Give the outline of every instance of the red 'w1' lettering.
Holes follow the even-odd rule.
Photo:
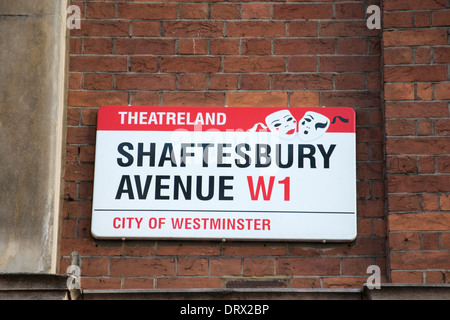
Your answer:
[[[269,184],[267,189],[265,184],[264,177],[259,176],[256,184],[256,192],[254,185],[252,176],[247,176],[247,178],[251,200],[258,200],[259,198],[260,192],[262,192],[263,200],[267,201],[271,199],[272,192],[275,179],[275,176],[269,176]],[[284,185],[284,201],[290,201],[290,179],[291,178],[287,177],[277,183]]]

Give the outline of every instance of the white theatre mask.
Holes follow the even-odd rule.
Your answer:
[[[296,129],[296,124],[297,122],[290,112],[291,111],[285,110],[281,110],[268,115],[265,119],[265,125],[261,123],[257,123],[250,131],[256,131],[259,125],[260,126],[265,129],[268,128],[270,132],[278,134],[278,136],[284,139],[290,139],[295,137]]]

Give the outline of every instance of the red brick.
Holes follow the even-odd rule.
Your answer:
[[[289,32],[288,36],[291,37],[314,37],[318,35],[318,22],[314,21],[291,21],[293,22],[289,22],[288,27]]]
[[[450,157],[447,156],[437,157],[437,163],[438,171],[442,173],[450,173]]]
[[[443,81],[447,80],[447,66],[441,65],[435,65],[425,66],[419,65],[421,66],[388,66],[384,68],[384,76],[386,82],[412,82],[419,81],[423,82],[426,81]]]
[[[421,243],[420,234],[417,232],[391,232],[389,235],[389,242],[390,250],[395,251],[404,251],[421,250]]]
[[[446,47],[439,47],[433,48],[433,49],[434,55],[433,53],[434,61],[437,63],[450,63],[450,47],[448,46]]]
[[[446,0],[383,0],[383,10],[418,10],[425,9],[425,10],[446,8]]]
[[[123,289],[155,289],[155,279],[151,278],[125,278],[124,280]]]
[[[339,270],[339,258],[329,258],[321,257],[323,258],[309,257],[302,258],[277,258],[276,263],[276,275],[329,275],[338,274]]]
[[[157,289],[173,289],[177,288],[182,289],[190,289],[199,288],[203,289],[208,288],[222,288],[222,279],[215,277],[180,277],[182,278],[174,277],[170,277],[166,278],[161,278],[157,279]]]
[[[253,21],[238,21],[236,22],[228,22],[226,26],[226,36],[231,37],[260,37],[262,36],[270,38],[273,37],[284,37],[286,32],[285,30],[285,26],[283,22]]]
[[[365,41],[360,38],[338,38],[337,43],[337,53],[340,54],[356,55],[357,54],[363,55],[367,53],[367,41]]]
[[[392,212],[397,212],[416,211],[420,211],[420,199],[419,195],[415,194],[391,194],[389,197],[389,211]]]
[[[83,42],[83,53],[86,54],[110,54],[112,53],[113,43],[112,39],[108,38],[85,38]]]
[[[386,135],[389,136],[406,136],[415,135],[416,133],[416,122],[415,120],[403,119],[399,120],[395,119],[396,120],[386,120]]]
[[[104,105],[126,105],[128,102],[128,95],[126,92],[108,91],[100,91],[102,92],[94,91],[69,91],[68,96],[68,105],[74,107],[78,106],[81,107],[100,107]]]
[[[290,96],[290,106],[293,107],[319,107],[319,94],[316,92],[308,92],[294,91]]]
[[[412,64],[413,62],[413,50],[410,48],[388,48],[390,49],[385,49],[383,53],[384,64],[386,65],[399,64]]]
[[[380,31],[376,29],[368,29],[365,20],[355,21],[327,21],[321,22],[320,27],[320,36],[325,37],[351,37],[370,36],[374,36],[379,35]]]
[[[182,276],[187,276],[192,275],[190,276],[208,275],[209,270],[208,263],[209,265],[208,259],[200,258],[194,258],[188,257],[190,258],[181,258],[177,259],[177,275]]]
[[[291,19],[333,19],[333,9],[331,4],[274,4],[273,7],[273,18],[276,19],[286,20]]]
[[[82,27],[79,29],[72,29],[70,33],[72,37],[73,36],[78,36],[101,37],[124,37],[129,36],[130,30],[130,22],[123,20],[82,20]]]
[[[417,83],[416,88],[417,101],[418,100],[432,100],[433,88],[432,84],[430,83]]]
[[[208,53],[208,40],[206,39],[201,39],[194,38],[190,39],[179,39],[178,42],[178,54],[182,55],[187,54],[200,55],[204,55]]]
[[[221,59],[218,57],[163,57],[160,61],[160,67],[162,72],[166,72],[181,73],[185,72],[188,73],[204,73],[217,72],[221,71]]]
[[[161,36],[161,22],[157,21],[148,21],[144,20],[146,21],[133,21],[132,24],[132,36],[151,37],[156,37]]]
[[[391,138],[387,139],[386,146],[386,151],[390,154],[412,154],[431,155],[435,155],[446,154],[450,153],[450,138],[443,137],[441,138]]]
[[[243,90],[270,90],[271,84],[271,77],[267,74],[242,74],[241,76],[240,87]]]
[[[386,163],[386,167],[388,171],[388,173],[417,173],[418,171],[417,159],[413,156],[389,156],[387,159]]]
[[[335,15],[336,19],[365,19],[365,11],[364,4],[362,3],[345,3],[341,4],[337,3],[335,6],[335,11],[336,11]]]
[[[248,106],[256,106],[265,107],[263,106],[272,107],[287,107],[287,93],[281,92],[227,92],[226,95],[226,106],[239,106],[243,107]]]
[[[355,56],[339,56],[337,57],[320,57],[319,71],[324,72],[372,72],[380,70],[380,62],[379,57]]]
[[[391,270],[391,279],[392,283],[423,283],[423,273],[421,272],[409,272],[405,271],[401,272],[395,270]]]
[[[238,75],[230,74],[211,74],[209,77],[209,89],[212,90],[236,90],[238,87]],[[243,83],[244,82],[245,82],[242,77],[241,82],[242,89],[245,89]]]
[[[349,90],[345,91],[326,91],[321,93],[322,99],[321,104],[328,107],[336,106],[334,107],[353,107],[358,108],[375,107],[379,107],[381,102],[380,99],[380,93],[371,91],[352,91]],[[367,130],[379,130],[376,128],[372,128],[368,127]],[[379,136],[372,133],[371,134],[374,139]],[[363,136],[360,138],[364,138],[364,134]]]
[[[443,231],[447,230],[450,223],[450,214],[446,213],[409,213],[405,214],[393,214],[389,216],[389,223],[391,231]]]
[[[120,90],[174,90],[176,87],[176,79],[174,75],[160,74],[120,74],[116,76],[116,88]]]
[[[395,252],[390,255],[390,263],[392,269],[407,270],[423,270],[430,269],[430,265],[435,269],[448,269],[450,266],[450,252],[446,251],[442,251],[440,252]]]
[[[94,172],[94,168],[92,164],[66,164],[65,173],[65,180],[68,181],[91,181],[93,180]]]
[[[214,92],[184,92],[180,91],[176,92],[169,92],[163,92],[162,97],[162,105],[173,106],[223,106],[224,97],[224,93]]]
[[[113,3],[92,3],[87,2],[86,5],[86,18],[89,19],[111,19],[115,17],[115,4]]]
[[[269,19],[271,14],[271,5],[267,3],[243,3],[241,6],[241,15],[242,19]]]
[[[84,75],[84,89],[91,90],[109,90],[113,89],[113,75],[111,74],[93,73],[88,73]]]
[[[250,38],[252,39],[243,39],[242,42],[242,54],[245,55],[265,55],[267,56],[271,54],[271,40],[269,39],[256,39]]]
[[[167,21],[163,23],[163,35],[166,37],[178,37],[197,38],[201,37],[216,38],[223,36],[223,27],[224,23],[220,21],[203,21],[199,22],[195,21]]]
[[[220,249],[219,244],[214,243],[206,244],[200,244],[196,243],[192,244],[188,244],[181,242],[171,242],[167,243],[157,242],[157,254],[160,256],[218,256],[220,253]]]
[[[282,72],[286,71],[285,59],[281,57],[225,57],[224,66],[225,72]]]
[[[401,192],[409,193],[411,192],[415,193],[420,192],[447,192],[450,187],[450,182],[447,176],[443,175],[411,175],[409,176],[388,176],[387,181],[388,192],[392,193]]]
[[[207,76],[202,74],[182,74],[178,76],[178,89],[181,90],[206,90],[207,86]]]
[[[235,55],[239,54],[240,48],[240,41],[237,39],[211,39],[210,42],[210,53],[213,55]]]
[[[386,47],[414,46],[437,45],[447,45],[447,34],[446,30],[438,29],[415,29],[413,30],[406,30],[384,31],[383,34],[383,42]]]
[[[282,74],[272,76],[272,85],[274,90],[322,90],[333,89],[333,78],[332,74],[318,73],[312,73],[308,74]]]
[[[313,72],[317,71],[317,57],[313,56],[293,56],[288,58],[288,71],[291,72]]]
[[[274,276],[275,262],[273,258],[245,258],[243,261],[243,276]]]
[[[448,83],[439,83],[435,84],[435,99],[440,100],[446,100],[450,99],[450,82]]]
[[[118,10],[118,19],[142,19],[151,20],[172,19],[176,19],[178,14],[178,8],[177,4],[167,3],[154,3],[150,4],[138,3],[117,3]]]
[[[444,117],[448,117],[448,107],[447,103],[443,102],[387,102],[385,108],[385,114],[387,118],[425,118],[432,117],[437,118]]]
[[[308,55],[323,54],[335,54],[335,45],[334,39],[320,39],[313,38],[309,39],[274,39],[274,53],[278,55],[289,55],[304,54]]]
[[[146,277],[155,276],[170,276],[175,274],[175,262],[173,258],[113,258],[110,262],[110,276],[117,276],[140,277],[144,276]]]
[[[215,4],[211,4],[211,19],[238,19],[239,17],[239,5],[237,4],[231,4],[213,3]]]
[[[151,38],[147,39],[131,38],[122,38],[116,40],[116,54],[141,54],[156,55],[175,54],[175,40],[167,39],[155,39]]]
[[[385,213],[385,205],[384,201],[380,200],[358,200],[357,203],[357,207],[358,215],[362,217],[373,218],[377,217],[380,218],[380,217],[384,217]]]
[[[80,73],[69,73],[68,78],[68,86],[69,90],[72,90],[81,89],[82,81],[82,74]]]
[[[95,143],[96,135],[96,129],[92,127],[68,127],[67,130],[67,143],[70,144],[93,144]]]
[[[70,60],[70,64],[69,69],[72,71],[87,72],[91,72],[95,71],[100,72],[107,72],[128,71],[127,57],[97,56],[72,56]]]
[[[210,271],[211,275],[222,276],[232,276],[241,275],[241,263],[242,265],[241,259],[235,259],[231,258],[225,259],[221,258],[223,259],[212,259],[210,262]]]
[[[366,78],[365,74],[361,73],[345,73],[341,74],[337,74],[335,78],[335,86],[337,90],[342,90],[361,89],[365,89],[366,87]]]
[[[393,12],[385,11],[383,15],[383,28],[409,28],[413,27],[413,12],[411,11],[407,11]]]
[[[194,4],[180,4],[180,10],[179,15],[180,19],[206,19],[208,16],[208,5],[203,3],[199,4],[198,3]]]
[[[141,91],[139,92],[134,92],[130,93],[130,102],[132,105],[139,106],[155,106],[159,105],[160,100],[160,96],[159,93],[155,92],[149,92]]]
[[[442,194],[440,197],[440,202],[439,200],[441,210],[450,211],[450,194]]]
[[[158,58],[154,56],[131,56],[130,59],[130,72],[157,72],[158,70]]]
[[[432,19],[433,23],[432,24],[433,26],[437,26],[448,27],[450,23],[449,24],[450,18],[450,10],[446,9],[448,10],[442,10],[436,11],[432,13]]]

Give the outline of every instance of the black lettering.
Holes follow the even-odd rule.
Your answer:
[[[208,148],[213,147],[213,144],[209,144],[205,143],[201,144],[200,143],[196,146],[204,148],[203,149],[203,162],[202,166],[204,167],[208,167],[209,152]]]
[[[183,195],[186,200],[191,200],[191,194],[192,176],[187,176],[186,179],[186,188],[180,176],[174,176],[174,200],[178,200],[179,198],[179,190],[180,188],[183,194]]]
[[[315,151],[316,151],[314,146],[309,144],[303,145],[305,144],[299,144],[298,147],[299,152],[298,157],[298,162],[299,160],[298,167],[300,168],[304,168],[304,158],[308,158],[310,161],[310,168],[316,168],[316,162],[314,157]],[[309,149],[310,152],[306,154],[304,153],[304,149]]]
[[[173,147],[172,143],[165,143],[162,151],[161,154],[160,160],[158,164],[158,167],[163,167],[165,162],[166,161],[170,160],[172,168],[177,166],[174,155],[173,151]]]
[[[182,143],[181,145],[181,149],[180,154],[181,162],[180,166],[182,167],[186,167],[186,156],[194,156],[194,153],[190,152],[187,153],[186,150],[187,147],[193,147],[196,145],[193,143],[189,143],[191,144],[186,143]]]
[[[166,179],[170,179],[170,176],[163,175],[165,176],[156,176],[155,189],[155,200],[167,200],[170,198],[169,196],[161,195],[161,190],[164,189],[169,189],[169,185],[163,185],[161,184],[161,180]]]
[[[223,158],[231,156],[231,154],[229,153],[225,153],[223,150],[224,147],[231,147],[231,144],[218,144],[217,149],[218,147],[217,160],[217,166],[220,167],[231,167],[231,164],[229,163],[223,163]]]
[[[133,146],[131,143],[127,142],[122,142],[124,143],[120,143],[118,147],[118,151],[121,155],[125,156],[128,161],[126,162],[123,161],[122,158],[117,158],[117,163],[122,167],[127,167],[132,165],[134,161],[133,156],[129,153],[124,150],[125,146],[128,150],[133,150]]]
[[[139,167],[143,166],[143,157],[145,156],[149,156],[149,165],[150,167],[154,167],[155,163],[155,143],[150,143],[150,151],[146,152],[143,151],[144,147],[144,144],[142,143],[138,143],[138,161],[137,166]]]
[[[122,194],[124,193],[128,194],[128,198],[132,200],[134,199],[134,196],[132,188],[131,180],[129,175],[123,175],[119,184],[119,187],[115,198],[116,200],[121,199]],[[126,188],[125,190],[125,186],[126,184]]]
[[[134,175],[137,191],[139,200],[140,199],[146,199],[149,189],[151,183],[152,177],[151,175],[147,175],[146,177],[144,189],[143,191],[142,189],[140,177],[139,175]]]
[[[250,151],[250,147],[249,145],[245,143],[241,143],[236,146],[235,149],[236,154],[245,159],[245,161],[243,164],[240,160],[236,159],[235,162],[236,166],[240,168],[245,168],[249,166],[250,166],[251,161],[249,155],[243,152],[242,149],[243,147],[246,151]]]
[[[211,200],[214,195],[214,176],[209,176],[208,194],[207,196],[203,196],[202,193],[202,185],[203,177],[201,176],[197,176],[197,188],[196,192],[197,194],[197,198],[200,200],[206,201],[207,200]]]
[[[271,149],[270,145],[264,144],[257,144],[256,147],[256,162],[255,167],[259,168],[260,167],[266,167],[270,166],[271,162],[270,153],[271,153]],[[265,158],[265,163],[262,163],[260,159]],[[261,149],[265,149],[262,152]]]
[[[233,186],[229,185],[225,185],[225,181],[228,180],[232,180],[235,178],[232,176],[220,176],[219,179],[219,200],[233,200],[233,196],[225,196],[225,190],[229,190],[233,189]]]
[[[277,144],[276,147],[276,163],[278,167],[283,168],[289,168],[292,166],[293,162],[293,157],[294,159],[293,152],[293,146],[292,144],[288,144],[287,155],[287,163],[282,163],[281,158],[281,144]]]
[[[330,145],[330,146],[327,152],[325,152],[323,145],[319,144],[318,147],[324,159],[324,168],[329,168],[330,166],[330,158],[336,146],[335,144]]]

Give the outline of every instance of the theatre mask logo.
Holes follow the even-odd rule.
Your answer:
[[[256,108],[198,107],[149,107],[105,106],[100,109],[98,116],[92,226],[93,237],[104,239],[196,239],[352,241],[356,236],[355,114],[351,108]]]

